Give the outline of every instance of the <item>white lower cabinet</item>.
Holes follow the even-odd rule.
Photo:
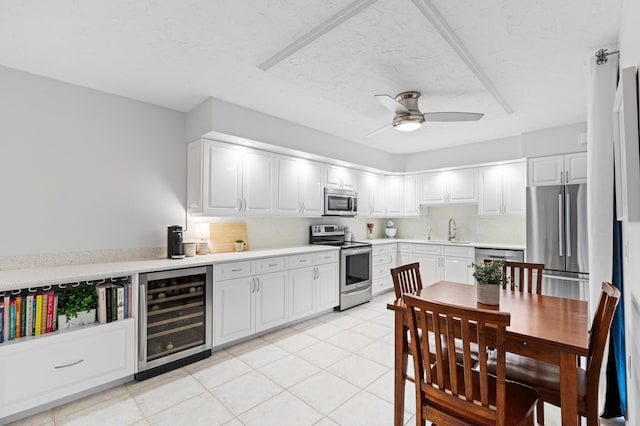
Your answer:
[[[230,342],[285,323],[289,320],[287,308],[288,296],[287,289],[288,275],[286,269],[286,257],[278,257],[245,262],[232,262],[224,264],[216,265],[214,289],[214,326],[213,345],[215,346]],[[252,271],[276,271],[262,274],[251,274]],[[242,277],[225,279],[225,277],[233,277],[235,274],[246,274]]]
[[[339,302],[339,283],[338,250],[334,251],[275,257],[256,260],[224,263],[215,265],[213,346],[219,346],[264,331],[336,306]]]
[[[392,243],[388,244],[377,244],[373,246],[372,255],[372,290],[373,294],[378,294],[393,289],[393,281],[390,273],[390,269],[395,267],[397,263],[397,243]]]
[[[0,424],[4,417],[121,379],[134,374],[136,360],[134,342],[135,320],[131,318],[106,324],[101,324],[44,336],[30,340],[4,345],[0,348]]]
[[[449,281],[469,284],[473,284],[473,269],[471,265],[474,259],[474,248],[445,245],[423,244],[415,244],[415,261],[420,263],[420,273],[423,286],[428,286],[440,281]]]

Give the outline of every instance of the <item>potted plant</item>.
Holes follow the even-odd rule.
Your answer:
[[[244,242],[242,239],[239,239],[235,241],[235,251],[238,252],[243,251],[245,243]]]
[[[93,323],[96,319],[97,294],[95,285],[85,285],[87,286],[76,287],[58,294],[58,306],[57,310],[58,318],[58,329],[61,329]]]
[[[499,305],[501,287],[504,281],[503,270],[503,261],[494,261],[479,265],[477,264],[472,264],[474,271],[473,275],[477,283],[477,299],[478,303],[489,305]]]

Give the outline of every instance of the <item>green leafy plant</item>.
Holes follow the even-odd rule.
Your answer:
[[[240,240],[236,240],[235,242],[241,244],[245,243],[244,242],[243,240],[239,239]]]
[[[477,264],[471,264],[474,268],[473,276],[479,284],[503,284],[503,261],[493,261],[479,265]]]
[[[68,322],[72,318],[78,318],[78,313],[87,312],[97,307],[97,293],[95,285],[87,285],[75,288],[59,293],[58,298],[58,315],[65,315]]]

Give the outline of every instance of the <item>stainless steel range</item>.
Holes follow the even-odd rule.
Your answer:
[[[346,227],[342,225],[311,225],[310,230],[310,244],[340,246],[340,300],[339,311],[370,301],[372,297],[372,244],[345,240]]]

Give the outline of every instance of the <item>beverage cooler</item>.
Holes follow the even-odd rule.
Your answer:
[[[139,285],[140,297],[138,371],[134,377],[138,380],[142,380],[211,356],[212,288],[212,266],[198,267],[140,274]]]

